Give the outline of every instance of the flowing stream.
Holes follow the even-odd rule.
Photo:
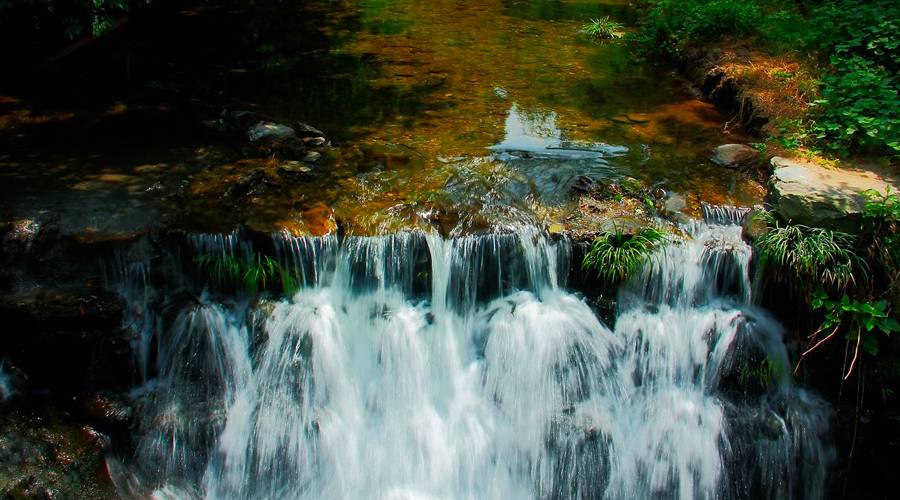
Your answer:
[[[238,236],[196,235],[155,262],[125,257],[120,284],[133,309],[130,321],[140,344],[146,381],[135,390],[140,416],[131,453],[118,453],[108,464],[124,496],[294,499],[823,498],[834,453],[829,440],[830,408],[818,396],[792,384],[781,326],[753,303],[749,248],[734,220],[743,214],[709,209],[706,220],[685,225],[685,234],[656,253],[651,263],[621,288],[615,325],[605,325],[584,298],[565,286],[573,258],[573,246],[524,225],[509,233],[446,238],[414,231],[374,237],[272,237],[281,264],[303,285],[292,298],[257,302],[239,296],[187,298],[175,288],[190,289],[192,278],[180,262],[202,253],[247,254],[253,243]],[[167,267],[168,290],[152,285],[153,266]]]

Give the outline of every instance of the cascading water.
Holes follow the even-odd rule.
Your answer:
[[[571,259],[568,241],[552,242],[535,230],[448,239],[415,233],[366,238],[274,238],[276,254],[302,285],[290,300],[254,302],[246,299],[217,300],[205,294],[186,305],[150,307],[146,293],[127,293],[146,301],[133,314],[155,317],[136,321],[149,378],[135,393],[142,410],[133,453],[109,459],[119,490],[126,496],[293,499],[670,498],[822,498],[833,452],[828,443],[829,408],[814,395],[792,385],[780,326],[752,304],[749,274],[750,251],[735,225],[697,223],[685,229],[691,237],[668,246],[622,289],[615,329],[605,326],[581,297],[564,289]],[[234,239],[193,236],[192,252],[237,252]],[[122,288],[150,286],[144,277]],[[132,266],[130,274],[146,276],[146,269]]]

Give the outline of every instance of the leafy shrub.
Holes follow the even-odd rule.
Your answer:
[[[717,40],[727,35],[746,35],[753,32],[763,17],[763,10],[756,3],[733,0],[647,0],[647,15],[638,38],[649,43],[652,50],[676,54],[682,51],[687,45]]]
[[[857,363],[861,349],[873,356],[877,356],[879,352],[879,338],[876,332],[880,332],[886,337],[895,332],[900,331],[900,325],[897,320],[889,316],[888,305],[886,300],[871,301],[852,299],[845,293],[840,300],[832,300],[826,292],[819,287],[814,295],[811,304],[814,309],[822,309],[825,313],[825,319],[821,327],[810,338],[811,342],[816,340],[819,333],[830,330],[829,334],[817,342],[802,355],[805,356],[832,338],[843,326],[846,332],[846,338],[850,341],[855,343],[854,354],[849,366],[846,371],[844,379],[850,378]]]
[[[815,101],[818,110],[814,113],[813,133],[829,148],[845,155],[855,150],[874,151],[881,149],[889,150],[900,157],[900,86],[896,73],[889,72],[886,68],[856,55],[845,57],[834,55],[831,60],[834,71],[822,80],[822,99]]]
[[[633,234],[625,233],[618,231],[603,234],[595,238],[589,251],[585,256],[582,263],[582,269],[595,271],[601,279],[611,284],[624,280],[642,265],[654,250],[665,238],[665,234],[654,228],[645,228]]]
[[[766,391],[783,379],[787,373],[784,366],[776,360],[772,360],[765,357],[762,361],[756,362],[749,359],[744,362],[738,370],[737,378],[740,385],[748,389],[760,391]]]
[[[622,37],[622,33],[624,29],[624,25],[611,19],[607,16],[599,19],[593,19],[579,30],[579,33],[595,41],[610,40],[618,39]]]

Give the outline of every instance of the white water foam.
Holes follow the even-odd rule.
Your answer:
[[[671,498],[821,498],[825,493],[827,468],[833,453],[827,443],[829,408],[814,395],[791,385],[780,326],[751,303],[749,272],[750,251],[736,226],[697,223],[687,229],[692,238],[664,249],[623,288],[615,328],[604,325],[584,300],[564,288],[571,257],[568,242],[552,242],[530,227],[512,234],[473,236],[451,239],[414,233],[368,238],[274,238],[278,258],[295,272],[303,287],[293,298],[255,306],[227,305],[204,296],[147,331],[155,365],[145,391],[135,454],[110,463],[125,496],[294,499]],[[743,376],[762,362],[771,369],[754,383]]]

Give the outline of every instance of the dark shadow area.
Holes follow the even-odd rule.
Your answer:
[[[419,85],[374,85],[381,73],[381,63],[370,55],[341,52],[339,48],[361,32],[370,30],[354,2],[255,3],[225,2],[188,7],[175,2],[161,2],[121,20],[106,35],[74,41],[37,38],[27,25],[3,35],[4,42],[29,35],[34,38],[17,58],[6,59],[16,67],[0,80],[0,210],[5,218],[34,217],[53,212],[52,218],[66,225],[68,219],[87,228],[97,227],[90,219],[122,218],[117,230],[152,224],[184,191],[190,177],[198,171],[242,157],[238,150],[244,137],[223,135],[204,124],[227,110],[247,110],[280,122],[307,122],[325,131],[337,143],[353,141],[355,127],[372,127],[397,115],[415,117],[427,108],[425,97],[441,87],[441,79]]]

